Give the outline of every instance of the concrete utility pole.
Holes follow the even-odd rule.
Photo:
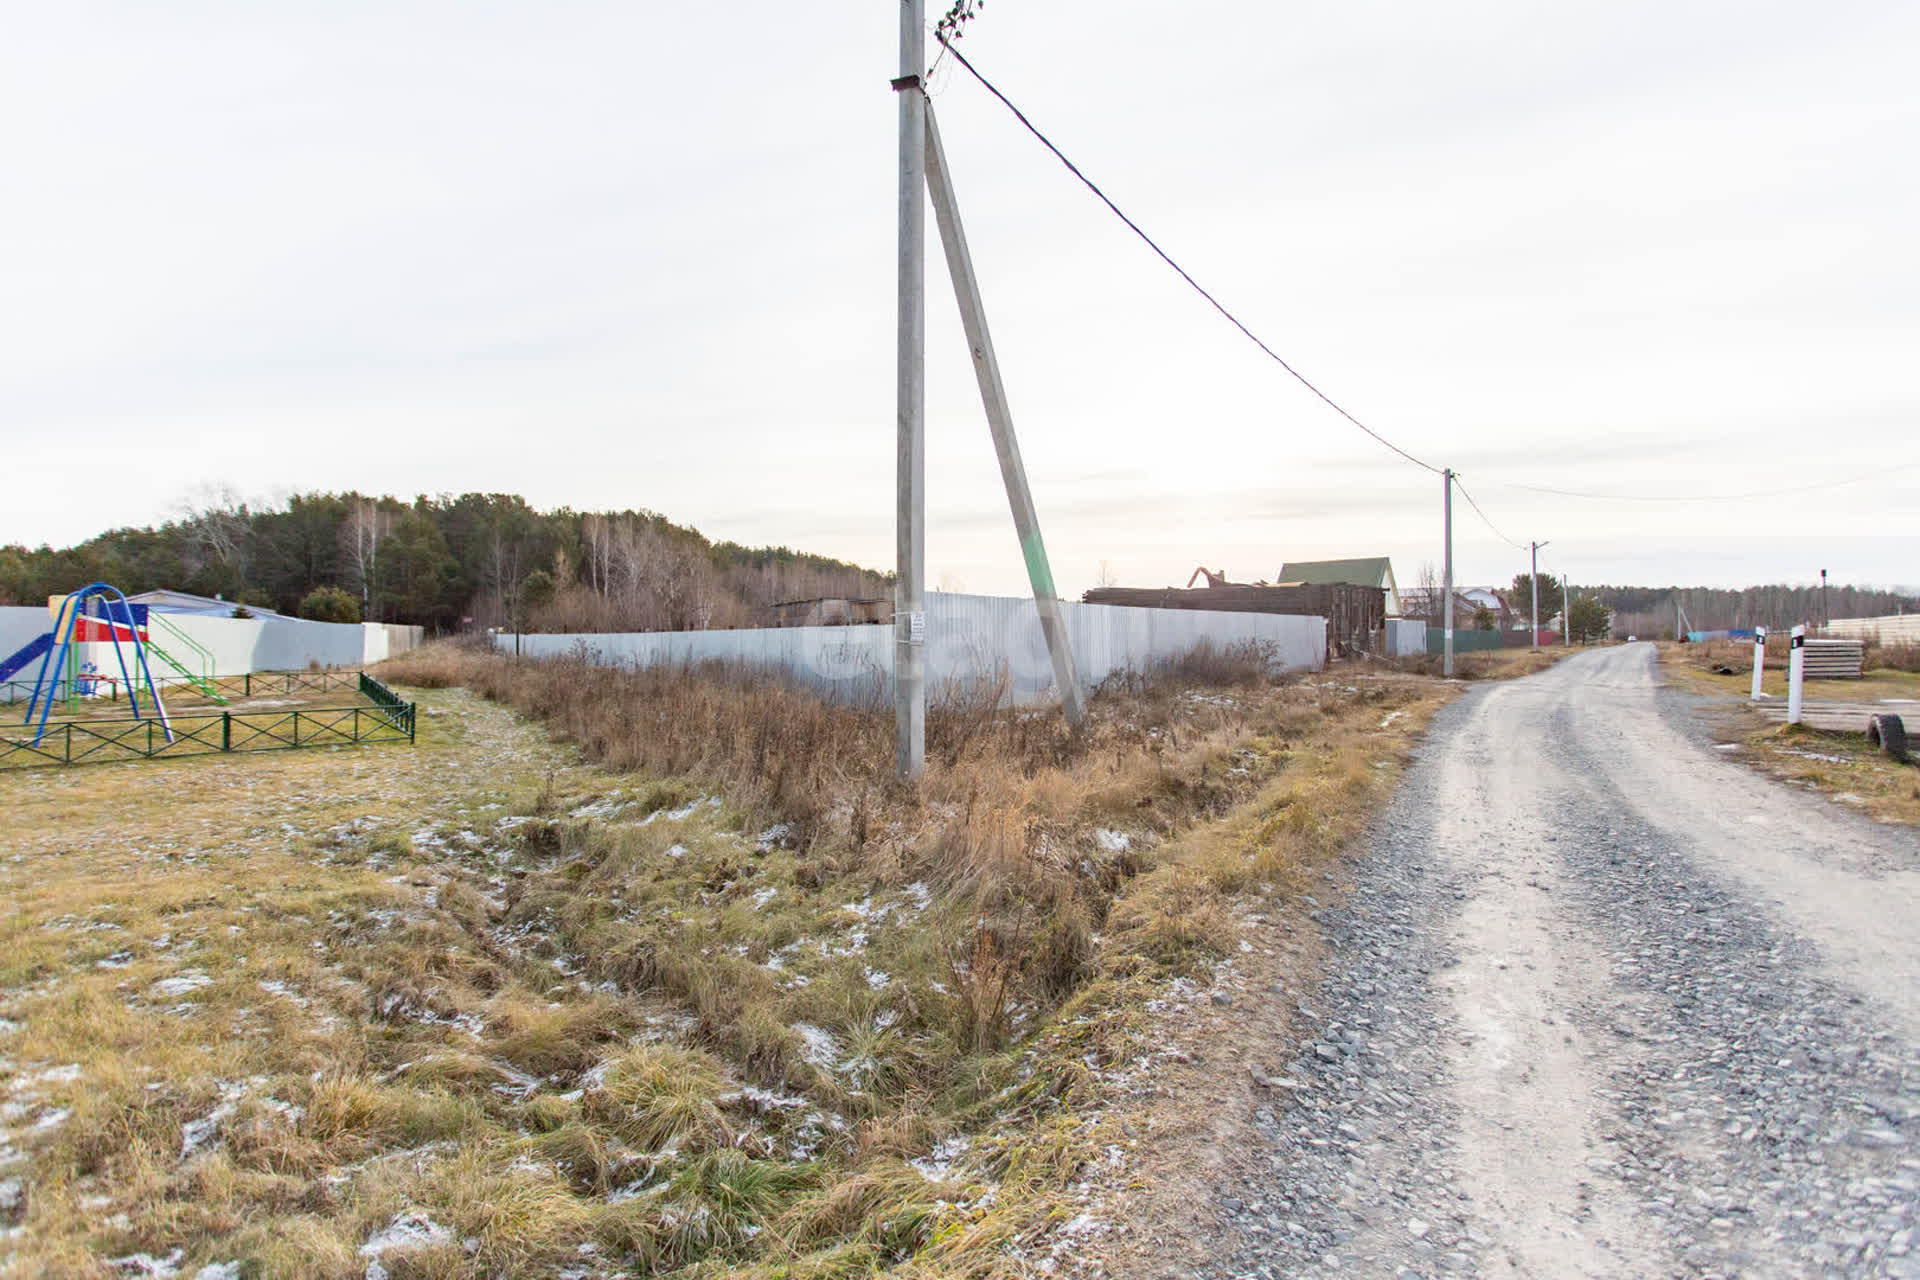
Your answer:
[[[899,157],[898,190],[897,478],[895,644],[896,775],[903,781],[918,777],[924,769],[925,705],[925,571],[924,196],[925,177],[924,0],[901,0],[900,72],[892,83],[898,102]]]
[[[1540,625],[1538,619],[1539,598],[1538,589],[1537,553],[1539,548],[1550,544],[1534,540],[1530,544],[1531,550],[1530,587],[1532,600],[1531,607],[1532,642],[1531,648],[1537,651],[1540,646]]]
[[[1450,678],[1454,673],[1454,621],[1452,600],[1453,586],[1452,532],[1451,523],[1451,493],[1454,473],[1448,469],[1443,472],[1444,485],[1443,516],[1444,520],[1443,595],[1441,606],[1443,613],[1443,675]]]
[[[1066,718],[1076,730],[1085,722],[1085,703],[1076,672],[1065,624],[1011,418],[1010,408],[988,328],[986,313],[965,237],[951,175],[930,101],[925,105],[926,171],[928,187],[1011,510]]]

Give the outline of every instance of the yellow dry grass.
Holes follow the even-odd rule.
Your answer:
[[[1687,691],[1722,700],[1716,711],[1723,718],[1725,737],[1741,746],[1737,758],[1776,778],[1810,787],[1882,821],[1920,826],[1920,769],[1895,761],[1868,743],[1864,733],[1842,733],[1768,722],[1745,704],[1751,692],[1752,644],[1709,643],[1692,645],[1661,644],[1662,672],[1668,680]],[[1920,673],[1884,668],[1868,670],[1860,680],[1806,680],[1805,698],[1870,704],[1883,699],[1920,699]],[[1763,691],[1783,700],[1787,695],[1786,672],[1769,666],[1763,673]],[[1910,731],[1920,738],[1920,707],[1894,703],[1888,709],[1901,714]],[[1767,662],[1784,667],[1787,655],[1783,645],[1771,645]],[[1733,668],[1729,674],[1714,670],[1722,666]]]
[[[94,1276],[143,1253],[181,1270],[234,1260],[260,1276],[358,1277],[376,1257],[391,1275],[615,1275],[699,1267],[703,1274],[1011,1273],[1111,1130],[1101,1108],[1148,993],[1227,954],[1234,904],[1292,891],[1296,869],[1356,834],[1391,786],[1403,748],[1451,691],[1414,677],[1326,677],[1278,685],[1162,686],[1096,700],[1097,732],[1065,747],[1038,718],[987,715],[943,728],[944,760],[914,792],[875,786],[860,759],[875,731],[796,703],[771,715],[835,756],[774,767],[819,789],[808,798],[728,772],[744,759],[703,743],[683,773],[608,770],[498,703],[452,688],[422,694],[420,745],[165,761],[0,775],[0,890],[0,1192],[13,1273]],[[729,691],[704,686],[682,694],[727,724]],[[756,716],[779,694],[747,692]]]

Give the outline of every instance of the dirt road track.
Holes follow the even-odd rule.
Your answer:
[[[1322,916],[1334,948],[1322,988],[1299,1007],[1315,1030],[1261,1119],[1267,1170],[1220,1188],[1214,1274],[1546,1277],[1920,1275],[1913,1234],[1920,1217],[1920,835],[1867,822],[1830,801],[1759,777],[1718,756],[1687,726],[1679,695],[1661,690],[1651,645],[1581,654],[1534,678],[1476,689],[1441,715],[1341,906]]]

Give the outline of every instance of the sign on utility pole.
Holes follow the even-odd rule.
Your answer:
[[[900,72],[893,84],[898,104],[899,155],[898,196],[897,473],[895,647],[896,775],[903,780],[919,777],[924,768],[925,703],[924,584],[925,565],[924,204],[925,167],[924,24],[923,0],[901,0]]]

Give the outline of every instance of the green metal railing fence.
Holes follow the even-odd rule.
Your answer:
[[[415,742],[417,707],[371,679],[367,681],[381,692],[370,706],[326,707],[174,715],[172,741],[156,719],[96,719],[51,723],[37,745],[28,737],[0,737],[0,768],[75,764],[236,752],[248,752],[389,742]]]
[[[164,676],[156,674],[155,679],[163,694],[185,688],[209,697],[244,698],[280,693],[321,692],[359,688],[358,681],[362,673],[357,669],[263,672],[212,678],[204,683],[199,678],[180,675]],[[0,705],[29,701],[34,687],[32,682],[9,681],[0,684]],[[56,701],[66,697],[65,678],[57,683]],[[124,697],[115,680],[108,698]],[[92,695],[96,681],[87,681],[82,690]]]

